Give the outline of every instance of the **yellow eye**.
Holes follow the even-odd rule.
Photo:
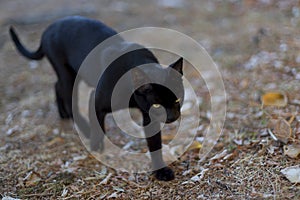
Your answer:
[[[160,104],[153,104],[154,109],[155,108],[159,108],[160,106]]]
[[[175,103],[180,103],[181,99],[180,98],[176,100]]]

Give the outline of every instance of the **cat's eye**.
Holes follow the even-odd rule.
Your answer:
[[[160,104],[153,104],[154,109],[155,108],[159,108],[160,106]]]
[[[180,103],[181,99],[179,98],[174,102],[176,103]]]

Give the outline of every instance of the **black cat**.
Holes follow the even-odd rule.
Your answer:
[[[184,93],[182,81],[182,69],[183,59],[181,58],[177,61],[166,68],[160,66],[155,56],[147,49],[137,44],[129,44],[120,37],[117,45],[126,46],[127,50],[132,48],[132,51],[125,53],[112,62],[104,72],[98,83],[89,80],[89,76],[81,77],[85,82],[96,88],[95,92],[92,92],[90,100],[90,115],[94,109],[97,119],[96,123],[90,116],[90,124],[99,123],[105,133],[104,120],[106,114],[112,112],[111,101],[113,90],[118,80],[127,72],[132,69],[131,75],[132,79],[128,82],[128,86],[134,88],[145,81],[151,82],[155,78],[159,78],[162,83],[167,83],[173,85],[176,91],[176,95],[163,85],[152,83],[141,85],[134,91],[127,106],[134,108],[138,108],[142,113],[149,152],[156,152],[151,154],[152,163],[157,179],[166,181],[174,179],[174,173],[163,161],[161,149],[162,147],[161,141],[160,122],[172,123],[180,117],[180,107],[184,97]],[[72,105],[72,93],[77,73],[83,61],[90,52],[99,44],[106,39],[117,34],[117,32],[99,21],[77,16],[67,17],[57,21],[48,27],[43,34],[40,46],[37,51],[33,52],[28,51],[20,42],[13,28],[10,28],[10,35],[20,53],[27,58],[37,60],[42,59],[45,55],[52,65],[57,75],[58,79],[55,85],[56,97],[56,101],[61,118],[73,118],[72,106],[74,111],[78,112],[78,103],[75,98]],[[79,119],[83,121],[79,127],[86,136],[90,137],[91,149],[96,150],[104,148],[102,142],[103,138],[99,132],[90,127],[85,121],[83,117],[79,115]],[[150,65],[146,68],[141,69],[136,67],[147,64]],[[121,105],[123,101],[122,96],[119,99]],[[165,112],[167,116],[161,117]],[[158,130],[154,135],[153,130]],[[91,71],[90,76],[94,75]],[[118,109],[125,108],[121,106]],[[77,93],[76,87],[74,92]],[[174,70],[178,72],[174,74]]]

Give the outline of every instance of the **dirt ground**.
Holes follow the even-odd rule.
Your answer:
[[[298,0],[232,0],[220,1],[146,0],[102,1],[70,0],[29,0],[23,1],[0,1],[0,93],[1,97],[0,106],[0,196],[24,199],[220,199],[300,199],[300,185],[289,181],[281,172],[283,168],[299,165],[299,155],[291,156],[286,149],[292,147],[300,153],[300,4]],[[170,28],[188,35],[204,46],[218,65],[224,81],[227,97],[227,115],[222,135],[214,149],[203,163],[199,164],[198,149],[189,150],[177,161],[170,166],[175,170],[176,180],[169,182],[162,182],[155,180],[152,174],[131,174],[106,167],[91,156],[82,144],[71,122],[60,120],[55,103],[53,84],[56,80],[55,74],[46,59],[38,62],[28,61],[17,53],[8,35],[8,29],[11,24],[15,26],[23,42],[31,49],[37,48],[42,31],[54,20],[68,15],[81,15],[99,19],[119,31],[146,26],[154,26]],[[200,107],[202,128],[199,128],[199,139],[208,126],[210,109],[209,96],[205,86],[198,83],[199,93],[204,100]],[[287,99],[286,105],[279,105],[262,107],[262,95],[277,90]],[[114,123],[108,118],[108,133],[116,132]]]

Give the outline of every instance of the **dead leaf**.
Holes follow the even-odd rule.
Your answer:
[[[284,168],[286,169],[281,170],[281,172],[290,182],[295,183],[300,183],[300,166],[298,165],[299,166],[295,166]]]
[[[33,186],[38,184],[41,180],[41,178],[39,174],[33,171],[30,171],[23,180],[25,182],[25,186]]]
[[[197,141],[193,141],[191,145],[189,146],[188,151],[193,150],[197,149],[195,150],[197,150],[201,148],[202,146],[202,144],[201,143]]]
[[[268,125],[269,129],[271,129],[274,131],[269,131],[269,133],[272,132],[272,133],[275,137],[275,138],[271,135],[275,141],[276,139],[286,144],[287,143],[289,138],[291,137],[292,131],[291,127],[288,121],[287,122],[284,118],[280,118],[278,119],[271,119]]]
[[[287,105],[287,97],[284,93],[278,92],[267,92],[269,93],[265,93],[261,98],[262,103],[262,107],[265,106],[274,106],[283,107]]]
[[[300,152],[300,145],[294,144],[289,144],[291,145],[286,145],[283,147],[284,151],[284,155],[286,155],[290,157],[291,158],[297,158],[299,156]]]

